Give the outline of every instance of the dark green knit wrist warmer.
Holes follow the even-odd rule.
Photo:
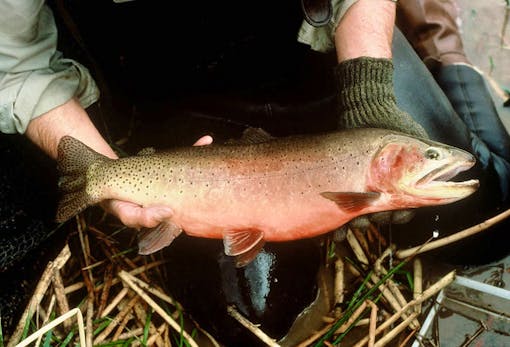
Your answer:
[[[397,107],[393,87],[393,64],[391,59],[363,57],[345,61],[336,66],[334,71],[338,89],[339,124],[340,128],[347,128],[370,127],[391,129],[421,137],[427,137],[426,133],[422,127],[412,119],[410,115],[402,111]]]

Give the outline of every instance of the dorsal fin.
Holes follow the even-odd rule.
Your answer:
[[[266,142],[271,140],[275,138],[267,132],[261,128],[249,127],[243,131],[241,138],[241,139],[244,143],[249,144],[253,144]]]
[[[156,151],[157,150],[153,147],[147,147],[142,149],[135,155],[142,156],[151,155],[155,153]]]
[[[245,145],[261,143],[269,141],[276,138],[261,128],[249,127],[243,131],[243,133],[239,139],[231,139],[225,142],[226,145]]]

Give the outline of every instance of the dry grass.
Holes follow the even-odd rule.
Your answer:
[[[99,227],[86,225],[82,217],[77,217],[76,231],[57,257],[48,264],[16,329],[7,343],[6,347],[35,345],[52,346],[177,346],[200,346],[195,339],[198,335],[208,346],[221,346],[218,342],[190,318],[184,319],[183,307],[162,289],[164,260],[136,254],[136,249],[121,250],[115,238],[101,231]],[[390,343],[406,345],[420,327],[421,304],[453,281],[455,274],[451,272],[424,290],[422,266],[416,255],[429,248],[430,241],[410,251],[397,253],[392,245],[381,251],[388,244],[373,225],[366,231],[349,230],[347,234],[349,254],[339,254],[338,247],[328,254],[327,264],[336,270],[334,304],[329,317],[324,317],[324,327],[302,342],[299,346],[331,346],[347,339],[356,346],[383,346]],[[233,307],[228,307],[229,314],[269,346],[279,346],[278,342],[265,334],[257,325],[250,322]],[[404,271],[410,279],[408,286],[395,281],[394,276]],[[407,254],[407,258],[400,260],[394,254]],[[482,231],[479,225],[469,229]],[[325,246],[332,247],[333,241],[328,241]],[[509,215],[507,210],[502,217]]]
[[[41,278],[32,298],[8,342],[7,346],[26,346],[34,342],[38,345],[42,341],[44,346],[72,346],[78,343],[82,346],[165,346],[176,345],[198,347],[193,337],[199,330],[199,326],[184,327],[182,307],[161,289],[161,267],[165,262],[152,257],[142,257],[133,252],[120,251],[115,240],[95,227],[87,226],[81,217],[76,222],[76,232],[54,261],[49,263]],[[77,247],[72,248],[73,238],[79,241]]]

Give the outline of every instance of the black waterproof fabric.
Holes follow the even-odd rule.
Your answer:
[[[19,318],[47,262],[52,256],[52,251],[57,251],[62,246],[62,242],[54,242],[63,239],[57,224],[53,222],[57,199],[56,183],[57,179],[54,162],[47,157],[36,147],[21,135],[0,135],[0,295],[0,313],[4,335],[9,333]]]
[[[20,135],[0,135],[0,160],[1,164],[0,173],[0,271],[8,268],[43,241],[57,225],[53,222],[57,198],[56,186],[57,178],[54,162],[49,159],[25,138]]]
[[[508,208],[510,204],[509,193],[510,158],[508,152],[509,136],[500,121],[493,107],[489,107],[492,101],[482,81],[463,69],[448,67],[438,73],[437,82],[423,64],[400,32],[396,30],[393,45],[395,72],[394,79],[397,103],[425,128],[431,139],[459,147],[469,151],[475,155],[478,161],[474,168],[458,177],[468,177],[480,179],[480,189],[468,198],[453,204],[436,207],[418,209],[416,217],[407,225],[392,225],[393,235],[396,239],[401,239],[403,243],[410,244],[427,241],[433,231],[439,231],[441,236],[452,233],[481,222]],[[506,221],[481,234],[449,247],[443,248],[439,253],[449,261],[457,263],[484,263],[501,258],[510,252],[508,248],[510,222]],[[412,236],[407,235],[411,231]]]
[[[510,192],[510,137],[498,115],[485,81],[481,75],[471,67],[463,65],[450,65],[439,69],[435,74],[435,78],[457,113],[471,131],[473,149],[482,162],[488,166],[493,165],[498,175],[503,199],[508,200]]]

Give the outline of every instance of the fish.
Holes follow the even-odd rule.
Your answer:
[[[171,209],[171,216],[155,228],[140,232],[138,247],[140,254],[149,254],[168,246],[182,231],[191,236],[223,240],[225,254],[234,258],[239,267],[246,265],[259,253],[265,242],[281,242],[318,236],[336,229],[358,216],[383,211],[407,209],[452,203],[468,196],[477,190],[480,182],[476,179],[457,181],[451,180],[459,173],[470,169],[475,163],[475,157],[466,151],[444,144],[384,129],[362,128],[310,135],[299,135],[277,138],[269,136],[245,136],[248,140],[241,143],[177,148],[161,151],[145,150],[137,155],[116,159],[110,159],[96,152],[75,138],[65,135],[58,144],[59,187],[61,194],[56,216],[57,222],[64,222],[88,207],[107,199],[130,201],[144,207],[163,207]]]

